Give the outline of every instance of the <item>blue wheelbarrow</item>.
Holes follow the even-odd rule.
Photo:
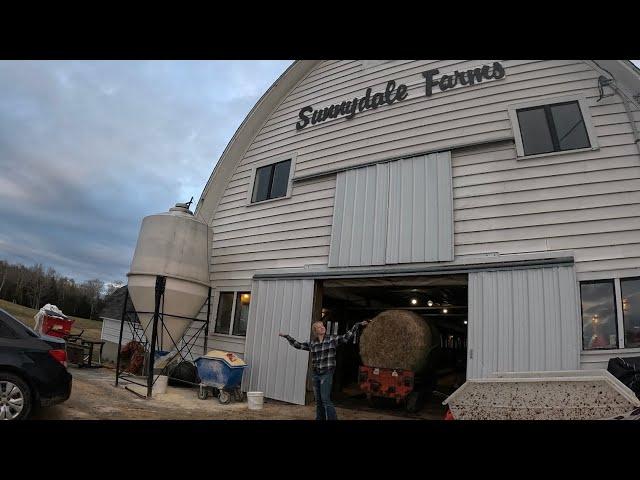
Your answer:
[[[240,386],[243,374],[246,364],[243,360],[233,353],[216,350],[211,350],[206,355],[196,358],[195,363],[200,381],[198,394],[198,398],[204,400],[208,398],[209,394],[217,396],[221,404],[228,404],[233,394],[235,401],[242,401],[244,396]]]

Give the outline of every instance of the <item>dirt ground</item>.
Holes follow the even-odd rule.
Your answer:
[[[198,399],[196,388],[167,387],[167,393],[158,395],[149,400],[143,399],[126,390],[121,386],[115,387],[115,371],[109,368],[89,369],[70,366],[69,370],[73,377],[73,385],[71,397],[64,403],[37,411],[32,418],[36,420],[315,420],[315,405],[299,406],[266,399],[262,410],[249,410],[246,402],[234,402],[222,406],[216,398],[209,397],[206,401]],[[392,410],[375,410],[359,404],[356,410],[353,405],[337,406],[338,418],[348,420],[404,420],[420,418],[442,418],[441,413],[431,414],[428,410],[419,416],[410,416],[400,409]]]

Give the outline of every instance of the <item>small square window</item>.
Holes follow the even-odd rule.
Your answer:
[[[585,148],[589,148],[590,144],[583,117],[582,116],[578,102],[572,102],[564,103],[549,106],[550,111],[558,141],[558,146],[560,151]]]
[[[544,107],[538,107],[536,108],[518,110],[517,114],[523,143],[524,151],[526,155],[554,152],[553,141],[551,135]]]
[[[597,140],[585,112],[587,107],[581,99],[545,104],[536,102],[508,108],[515,131],[516,143],[519,156],[526,156],[591,148],[597,148]]]
[[[602,281],[580,282],[583,335],[583,350],[604,349],[618,348],[618,334],[614,280],[609,280]]]
[[[252,195],[251,203],[259,202],[271,199],[285,197],[288,190],[291,165],[291,159],[264,166],[256,169]]]

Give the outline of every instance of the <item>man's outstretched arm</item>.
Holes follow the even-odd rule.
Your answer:
[[[300,342],[296,340],[292,337],[286,334],[280,333],[278,335],[286,339],[294,348],[308,351],[310,350],[310,346],[308,341],[306,342]]]
[[[359,328],[367,325],[369,321],[364,321],[356,323],[351,329],[344,334],[336,336],[336,344],[346,344],[354,335]]]

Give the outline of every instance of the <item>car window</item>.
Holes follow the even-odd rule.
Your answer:
[[[0,338],[11,339],[12,339],[16,338],[16,335],[13,329],[10,328],[4,321],[5,320],[0,319]]]
[[[14,317],[3,310],[0,310],[0,323],[2,323],[9,327],[13,330],[17,337],[23,337],[27,336],[39,338],[39,336],[36,332],[19,320]]]

